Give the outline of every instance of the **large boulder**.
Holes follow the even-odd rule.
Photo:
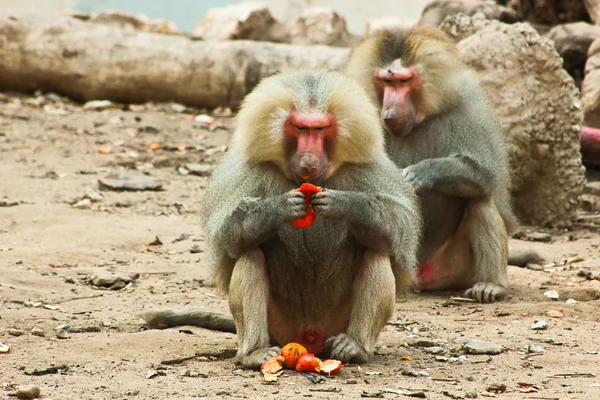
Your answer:
[[[567,70],[574,79],[578,87],[581,87],[581,83],[583,79],[588,50],[595,39],[600,38],[600,26],[594,25],[584,22],[577,22],[575,23],[563,24],[553,27],[549,32],[547,36],[552,40],[557,51],[563,59],[563,68]]]
[[[498,115],[507,139],[511,168],[513,203],[515,212],[523,223],[542,226],[561,227],[570,225],[578,207],[578,199],[583,190],[585,170],[581,162],[580,145],[581,128],[583,115],[578,91],[573,80],[562,67],[562,61],[550,40],[542,37],[530,25],[521,23],[510,25],[486,19],[481,13],[474,16],[458,15],[447,18],[440,27],[452,36],[463,39],[456,45],[465,62],[479,72],[480,81]]]
[[[177,28],[173,22],[165,20],[151,20],[144,16],[135,16],[119,11],[112,11],[108,10],[93,14],[74,12],[66,12],[65,15],[78,19],[108,26],[114,27],[128,31],[140,31],[153,33],[177,35],[184,35],[184,33]]]
[[[359,39],[355,37],[348,32],[346,19],[336,11],[326,7],[311,7],[304,11],[293,26],[291,30],[291,41],[293,44],[304,45],[321,44],[325,45],[346,47],[356,43]]]
[[[199,39],[219,41],[232,40],[250,40],[280,42],[289,42],[289,33],[286,27],[274,18],[270,10],[265,4],[257,2],[246,2],[223,7],[209,9],[193,31],[193,36]]]
[[[422,13],[421,19],[419,21],[419,25],[423,25],[438,26],[448,16],[460,13],[468,15],[473,15],[480,12],[490,19],[495,19],[509,23],[513,23],[517,21],[518,17],[515,11],[507,7],[499,5],[493,0],[433,0],[427,4]]]
[[[582,84],[582,90],[581,94],[584,116],[584,124],[596,128],[600,128],[600,39],[596,39],[589,48],[587,56],[587,61],[585,67],[585,77]]]
[[[584,0],[583,2],[591,21],[595,24],[599,24],[600,22],[600,0]]]
[[[535,25],[548,26],[553,26],[562,23],[566,23],[580,21],[585,21],[589,20],[589,16],[582,0],[509,0],[509,6],[517,11],[519,18]]]

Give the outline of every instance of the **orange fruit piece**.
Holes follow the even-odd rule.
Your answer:
[[[295,367],[296,371],[303,372],[307,372],[320,373],[322,365],[322,361],[313,354],[309,353],[299,356]]]
[[[321,373],[329,376],[338,374],[341,370],[342,366],[342,362],[338,360],[331,359],[327,359],[322,362]]]
[[[299,218],[292,221],[292,225],[298,228],[304,229],[309,227],[315,222],[316,214],[312,207],[310,203],[310,196],[315,193],[321,192],[321,188],[309,183],[304,183],[296,190],[305,194],[305,202],[307,206],[306,215],[305,217]]]
[[[272,356],[263,362],[261,366],[261,372],[265,375],[278,375],[283,372],[283,368],[284,358],[283,356]]]
[[[284,366],[289,369],[294,369],[296,365],[298,358],[307,353],[307,349],[302,345],[298,343],[294,342],[290,342],[281,349],[281,353],[284,358]]]

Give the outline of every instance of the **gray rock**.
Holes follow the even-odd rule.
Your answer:
[[[542,320],[538,321],[536,321],[531,327],[532,330],[544,330],[548,328],[548,325],[546,321]]]
[[[40,337],[45,337],[45,332],[41,329],[38,327],[34,327],[30,332],[32,335]]]
[[[17,389],[16,394],[16,396],[20,399],[35,399],[40,397],[41,393],[39,386],[35,385],[24,385],[26,386],[21,386]]]
[[[460,13],[446,18],[440,27],[451,36],[460,40],[457,47],[462,59],[475,70],[492,106],[496,111],[507,140],[512,184],[513,208],[517,217],[526,225],[562,227],[571,225],[579,207],[579,200],[585,181],[585,170],[581,161],[580,141],[583,117],[582,98],[572,78],[563,68],[563,62],[550,39],[543,37],[530,25],[524,23],[506,24],[485,18],[482,13],[470,17]]]
[[[162,189],[162,185],[161,181],[154,177],[142,176],[110,175],[98,180],[99,186],[101,190],[126,191],[158,191]]]
[[[463,345],[463,349],[467,351],[470,354],[479,354],[496,355],[500,354],[505,351],[505,348],[501,345],[476,339],[471,339]]]
[[[537,345],[529,345],[527,348],[527,353],[532,354],[540,354],[545,353],[545,348],[541,346]]]
[[[423,348],[423,350],[425,353],[432,354],[434,355],[443,353],[444,351],[443,347],[438,346],[434,346],[432,347],[427,347]]]
[[[553,237],[549,234],[540,232],[534,232],[526,235],[527,240],[532,241],[548,243],[551,242],[552,238]]]

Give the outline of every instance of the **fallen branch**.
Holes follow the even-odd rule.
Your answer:
[[[349,53],[348,49],[323,46],[301,46],[252,41],[235,41],[219,42],[195,41],[183,36],[165,35],[125,30],[66,17],[54,18],[0,14],[0,89],[30,92],[37,90],[52,91],[80,101],[107,99],[118,102],[131,103],[174,101],[202,108],[213,108],[219,106],[237,107],[245,95],[263,78],[288,67],[322,68],[336,71],[343,66]]]

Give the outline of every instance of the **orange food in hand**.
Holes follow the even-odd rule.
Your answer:
[[[272,356],[263,362],[261,368],[261,372],[265,375],[277,375],[283,372],[284,356]]]
[[[338,374],[341,370],[342,366],[342,362],[338,360],[331,359],[327,359],[322,362],[321,373],[329,376]]]
[[[298,360],[302,355],[307,354],[307,350],[304,346],[296,342],[292,342],[287,344],[281,349],[281,353],[285,360],[284,363],[285,367],[289,369],[294,369],[296,365]]]
[[[299,357],[297,361],[295,369],[300,372],[307,372],[320,373],[322,366],[322,361],[313,354],[308,353]]]
[[[310,227],[313,223],[316,217],[316,214],[312,207],[310,203],[310,196],[315,193],[321,192],[320,188],[312,184],[308,183],[304,183],[296,190],[305,194],[305,202],[307,206],[306,215],[305,217],[296,219],[292,221],[292,225],[298,228],[304,229]]]

